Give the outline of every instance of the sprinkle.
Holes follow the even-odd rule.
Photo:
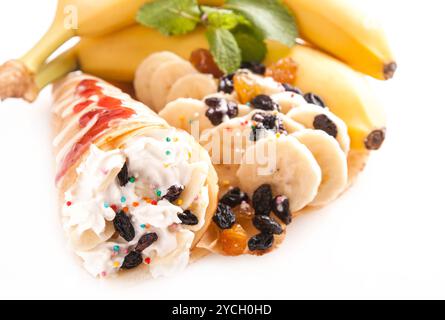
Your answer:
[[[66,202],[66,206],[68,206],[68,207],[72,205],[72,203],[73,202],[70,201]]]
[[[145,224],[141,224],[140,227],[140,228],[145,229],[146,227],[146,225]]]
[[[183,200],[182,199],[178,199],[177,201],[177,205],[182,205],[183,204]]]
[[[147,265],[151,263],[151,259],[148,257],[147,258],[146,257],[144,261]]]
[[[102,271],[104,272],[101,272],[101,276],[104,277],[108,276],[107,275],[106,271]]]
[[[177,138],[176,136],[173,141],[176,142],[180,141],[179,140],[178,136]]]
[[[188,157],[191,158],[192,154],[191,152],[188,152]]]
[[[168,168],[170,165],[167,163],[165,163],[163,164],[164,168]]]
[[[135,183],[136,179],[135,177],[130,177],[129,180],[130,183]]]
[[[171,155],[171,151],[169,150],[167,150],[166,153],[167,156]]]
[[[113,248],[113,251],[118,252],[120,251],[120,247],[117,245],[116,244]]]
[[[138,207],[139,206],[139,202],[133,202],[132,206],[133,204],[133,207]]]
[[[199,195],[197,195],[194,199],[195,202],[199,200]]]
[[[168,230],[173,233],[178,231],[179,225],[180,224],[174,223],[168,226]]]
[[[151,203],[152,200],[151,199],[147,197],[148,198],[144,198],[144,201],[147,203]]]
[[[171,142],[171,138],[170,137],[166,137],[166,141],[169,142]]]
[[[230,185],[230,181],[229,180],[225,180],[222,182],[224,186],[226,186]]]
[[[156,195],[157,197],[161,197],[162,193],[161,190],[157,189],[159,190],[156,190]]]
[[[124,207],[122,210],[125,212],[123,213],[128,213],[129,211],[128,207]]]
[[[118,209],[116,205],[111,205],[111,207],[116,213],[118,210]]]
[[[120,263],[117,261],[116,260],[113,264],[114,267],[116,268],[120,267]]]
[[[280,138],[281,134],[279,133],[277,133],[276,136],[278,138]]]
[[[252,103],[248,102],[247,101],[246,106],[250,107],[252,105],[250,104]]]
[[[123,203],[125,203],[127,200],[125,196],[122,196],[120,201]]]
[[[105,169],[102,169],[101,171],[103,175],[108,175],[109,171]]]
[[[105,201],[104,206],[105,208],[109,208],[110,206],[110,204],[106,202]]]
[[[153,205],[157,205],[158,202],[156,200],[152,200],[151,203]]]

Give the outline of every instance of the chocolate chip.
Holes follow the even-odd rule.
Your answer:
[[[123,263],[121,267],[123,269],[132,269],[138,266],[142,263],[142,256],[140,252],[132,251],[126,256],[125,257]]]
[[[256,74],[263,75],[265,74],[266,70],[266,68],[264,64],[257,62],[243,62],[241,65],[241,69],[247,69],[251,71]]]
[[[275,214],[281,221],[287,225],[291,223],[292,219],[292,216],[290,211],[289,200],[286,196],[281,195],[276,197],[275,197],[272,204],[272,210]]]
[[[221,198],[220,203],[226,204],[227,205],[233,208],[239,205],[244,201],[248,202],[249,198],[248,195],[240,190],[240,188],[236,187],[230,190]]]
[[[321,107],[325,108],[326,106],[322,98],[319,96],[315,94],[311,93],[308,93],[304,95],[305,100],[309,103],[312,104],[317,105]]]
[[[149,233],[144,235],[139,239],[139,240],[134,250],[138,252],[141,252],[150,246],[155,242],[158,240],[158,235],[155,233]]]
[[[263,233],[277,234],[278,235],[283,233],[283,229],[279,223],[271,217],[263,215],[256,215],[253,219],[253,224],[257,229]]]
[[[279,112],[279,105],[273,101],[271,97],[266,95],[261,94],[252,99],[251,104],[252,108],[268,111],[273,111],[278,110]]]
[[[256,215],[269,215],[272,209],[272,198],[273,198],[271,186],[267,184],[263,184],[265,185],[262,185],[257,189],[255,191],[252,198],[252,204]]]
[[[229,118],[235,118],[238,114],[238,106],[235,102],[226,100],[226,99],[216,97],[212,97],[205,100],[206,105],[209,107],[205,114],[206,116],[214,126],[221,124],[223,122],[225,115]]]
[[[213,217],[213,221],[215,222],[220,229],[230,229],[235,223],[236,219],[235,215],[232,210],[228,205],[221,203],[219,203],[215,214]]]
[[[260,250],[264,250],[268,249],[272,247],[274,241],[274,237],[272,234],[266,233],[261,233],[252,237],[248,242],[248,246],[250,251]]]
[[[199,221],[198,220],[197,216],[193,214],[190,210],[186,210],[182,213],[178,213],[178,217],[184,225],[189,225],[194,226],[192,225],[197,225]]]
[[[180,185],[173,185],[168,188],[167,193],[160,199],[165,199],[172,203],[177,200],[180,196],[184,189],[184,186]]]
[[[338,134],[338,130],[337,127],[333,121],[327,116],[323,114],[322,114],[315,116],[313,123],[314,128],[316,129],[325,131],[328,134],[335,138],[336,138]]]
[[[288,84],[284,83],[282,84],[285,90],[285,91],[290,92],[297,93],[295,94],[303,95],[303,92],[298,88]]]
[[[119,184],[120,186],[124,186],[128,183],[129,179],[129,176],[127,163],[125,163],[118,175],[117,177],[118,177]]]
[[[115,230],[119,233],[119,235],[127,241],[129,242],[133,240],[135,236],[135,231],[133,225],[132,225],[130,217],[126,215],[124,211],[119,211],[116,215],[113,221],[114,226]]]

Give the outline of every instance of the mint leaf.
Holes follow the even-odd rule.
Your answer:
[[[243,16],[236,13],[231,10],[224,9],[205,6],[202,6],[201,9],[204,14],[204,18],[208,26],[216,28],[222,28],[230,30],[234,28],[239,25],[251,25],[251,23]]]
[[[295,20],[289,9],[278,0],[226,0],[225,3],[224,8],[233,10],[245,16],[259,30],[260,30],[264,38],[278,41],[290,47],[294,45],[298,34]]]
[[[233,34],[229,30],[221,28],[210,28],[206,33],[210,48],[210,51],[216,63],[221,70],[225,73],[230,73],[234,72],[238,69],[241,64],[241,52],[236,40]]]
[[[263,39],[254,34],[255,31],[244,28],[245,29],[238,30],[234,32],[234,35],[239,47],[240,47],[242,54],[242,61],[256,62],[260,62],[264,60],[266,56],[267,52],[267,47]]]
[[[200,15],[201,15],[198,4],[196,0],[156,0],[143,5],[138,12],[136,18],[137,22],[145,26],[157,29],[162,33],[166,35],[180,35],[185,34],[195,29],[198,23],[200,23]]]

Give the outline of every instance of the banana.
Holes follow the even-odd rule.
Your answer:
[[[142,102],[147,105],[152,105],[152,98],[150,88],[151,86],[153,73],[156,71],[160,64],[167,62],[174,61],[178,61],[181,59],[176,55],[167,51],[162,51],[153,54],[147,57],[140,65],[137,69],[135,73],[134,82],[133,80],[136,97]]]
[[[359,7],[361,1],[345,0],[284,0],[285,4],[290,8],[295,15],[301,37],[308,42],[320,48],[338,58],[357,70],[373,77],[384,80],[392,78],[397,66],[383,29],[378,25],[366,11]]]
[[[316,160],[321,169],[322,175],[322,180],[315,198],[309,205],[312,206],[322,206],[336,199],[346,188],[348,181],[348,168],[346,155],[340,147],[338,143],[335,139],[324,132],[319,130],[310,130],[306,129],[295,133],[291,135],[308,148]]]
[[[182,97],[187,98],[192,98],[200,100],[209,95],[217,92],[218,90],[216,82],[212,75],[206,74],[197,73],[195,74],[189,74],[178,79],[176,81],[171,88],[166,98],[167,103],[175,100]]]
[[[291,110],[294,108],[298,108],[298,107],[306,105],[307,103],[303,96],[293,92],[280,92],[282,93],[277,93],[270,96],[274,102],[280,105],[280,112],[286,114]]]
[[[291,109],[287,114],[288,117],[297,122],[310,129],[316,129],[324,131],[335,138],[343,151],[347,154],[349,152],[350,144],[350,139],[348,135],[348,130],[346,125],[343,121],[328,110],[319,106],[310,104],[306,104],[299,107]]]
[[[307,147],[296,139],[290,136],[281,136],[278,138],[273,137],[262,139],[246,150],[241,164],[237,172],[240,183],[240,188],[251,195],[260,186],[264,184],[270,184],[274,194],[286,195],[289,199],[291,212],[297,212],[312,202],[316,196],[322,180],[322,175],[321,170],[316,160]],[[261,164],[263,159],[257,159],[258,161],[249,161],[249,158],[253,159],[263,152],[267,158],[266,164]]]

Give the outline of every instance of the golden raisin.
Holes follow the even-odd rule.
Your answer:
[[[290,84],[294,84],[295,80],[296,80],[297,66],[296,62],[292,58],[288,57],[280,60],[273,64],[268,67],[265,74],[267,77],[271,77],[276,81],[282,83]]]
[[[192,52],[190,57],[190,61],[199,72],[208,74],[212,74],[215,78],[219,78],[223,76],[223,72],[219,68],[215,62],[209,50],[205,49],[197,49]]]
[[[235,256],[243,254],[247,246],[248,236],[246,232],[240,224],[235,224],[232,228],[223,230],[220,236],[220,241],[222,249],[224,253],[231,256]]]
[[[242,73],[237,73],[234,77],[233,81],[235,90],[237,94],[239,100],[243,105],[249,102],[258,95],[261,94],[261,88],[251,79],[246,74]]]

